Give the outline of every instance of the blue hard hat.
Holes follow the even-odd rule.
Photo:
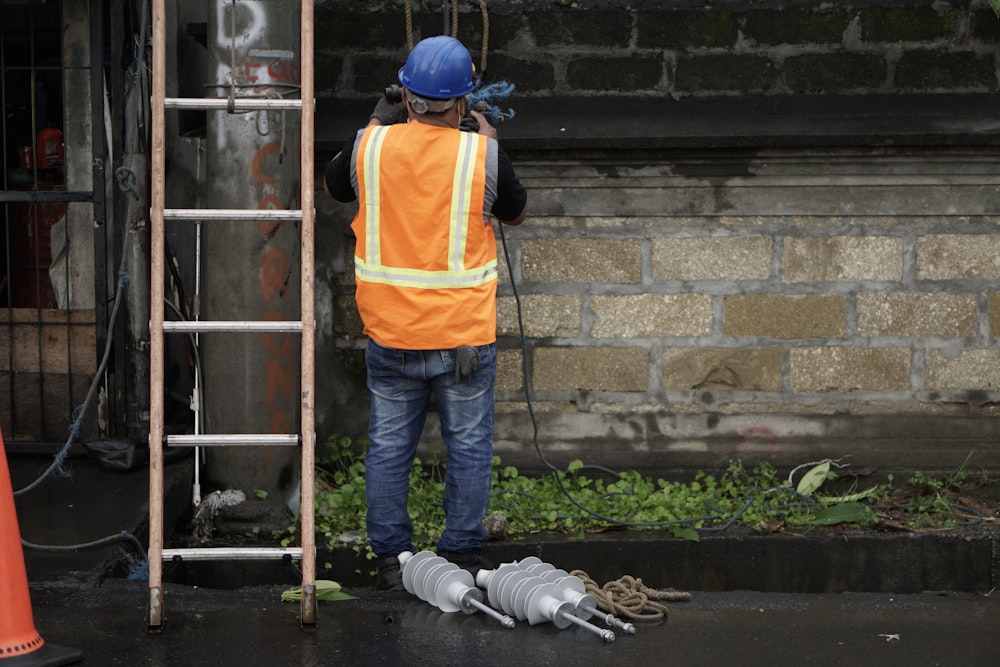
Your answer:
[[[462,97],[473,91],[478,83],[469,51],[456,39],[448,36],[437,36],[422,40],[412,50],[404,66],[399,70],[398,77],[403,87],[422,97],[433,99],[449,99]]]

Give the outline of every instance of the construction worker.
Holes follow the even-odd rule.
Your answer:
[[[368,340],[366,358],[371,404],[366,472],[367,506],[366,529],[378,570],[377,589],[403,590],[398,554],[412,550],[412,525],[407,509],[409,474],[433,396],[447,450],[443,503],[447,523],[437,542],[437,553],[473,573],[492,567],[481,551],[485,536],[482,522],[489,505],[495,405],[497,249],[492,217],[507,225],[519,225],[525,218],[527,196],[486,117],[466,105],[478,83],[468,50],[455,38],[438,35],[416,44],[398,75],[404,93],[399,104],[380,99],[367,126],[350,139],[325,170],[325,187],[333,199],[360,204],[351,226],[356,238],[355,262],[356,300]]]

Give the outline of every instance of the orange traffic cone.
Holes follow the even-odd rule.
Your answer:
[[[0,667],[45,667],[72,664],[81,660],[81,651],[53,645],[46,643],[35,629],[20,536],[2,433],[0,431]]]

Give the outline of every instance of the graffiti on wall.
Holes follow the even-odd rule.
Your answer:
[[[299,90],[300,68],[295,51],[270,47],[275,40],[276,22],[288,18],[268,16],[282,3],[243,2],[218,5],[216,45],[219,55],[216,78],[220,88],[240,97],[273,97]],[[297,146],[298,123],[278,123],[278,132],[272,132],[273,123],[267,111],[262,110],[245,115],[256,131],[239,135],[221,123],[215,137],[217,150],[224,152],[228,142],[250,137],[246,143],[257,146],[245,172],[255,197],[256,210],[284,210],[298,195],[289,188],[297,186],[296,172],[284,160],[287,145]],[[294,333],[265,333],[260,336],[264,374],[263,398],[268,430],[272,433],[293,433],[297,431],[296,423],[298,370],[300,361]],[[290,252],[299,243],[297,227],[280,221],[258,220],[257,230],[261,239],[259,258],[260,296],[265,321],[283,321],[294,304],[290,304],[290,282],[296,268]],[[244,152],[249,146],[240,145]]]

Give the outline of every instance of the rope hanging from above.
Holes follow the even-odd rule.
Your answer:
[[[514,85],[505,81],[501,81],[483,86],[468,96],[469,108],[478,111],[487,117],[493,125],[513,118],[516,113],[510,108],[503,110],[497,106],[496,102],[507,98],[514,90]],[[483,26],[483,33],[480,64],[478,73],[481,78],[486,69],[489,44],[489,16],[486,0],[478,0]],[[411,1],[404,0],[407,47],[411,52],[415,45]],[[444,5],[444,11],[449,12],[451,27],[451,37],[458,38],[458,0],[450,0],[450,3]]]
[[[408,51],[412,51],[414,46],[413,35],[413,24],[411,4],[409,0],[404,0],[405,17],[407,41],[407,45]]]
[[[488,11],[486,0],[478,0],[483,27],[483,33],[479,71],[480,75],[486,70],[490,28]],[[415,47],[413,24],[412,9],[410,0],[404,0],[406,35],[408,52]],[[451,37],[458,38],[458,0],[451,0],[450,6],[451,28]]]

